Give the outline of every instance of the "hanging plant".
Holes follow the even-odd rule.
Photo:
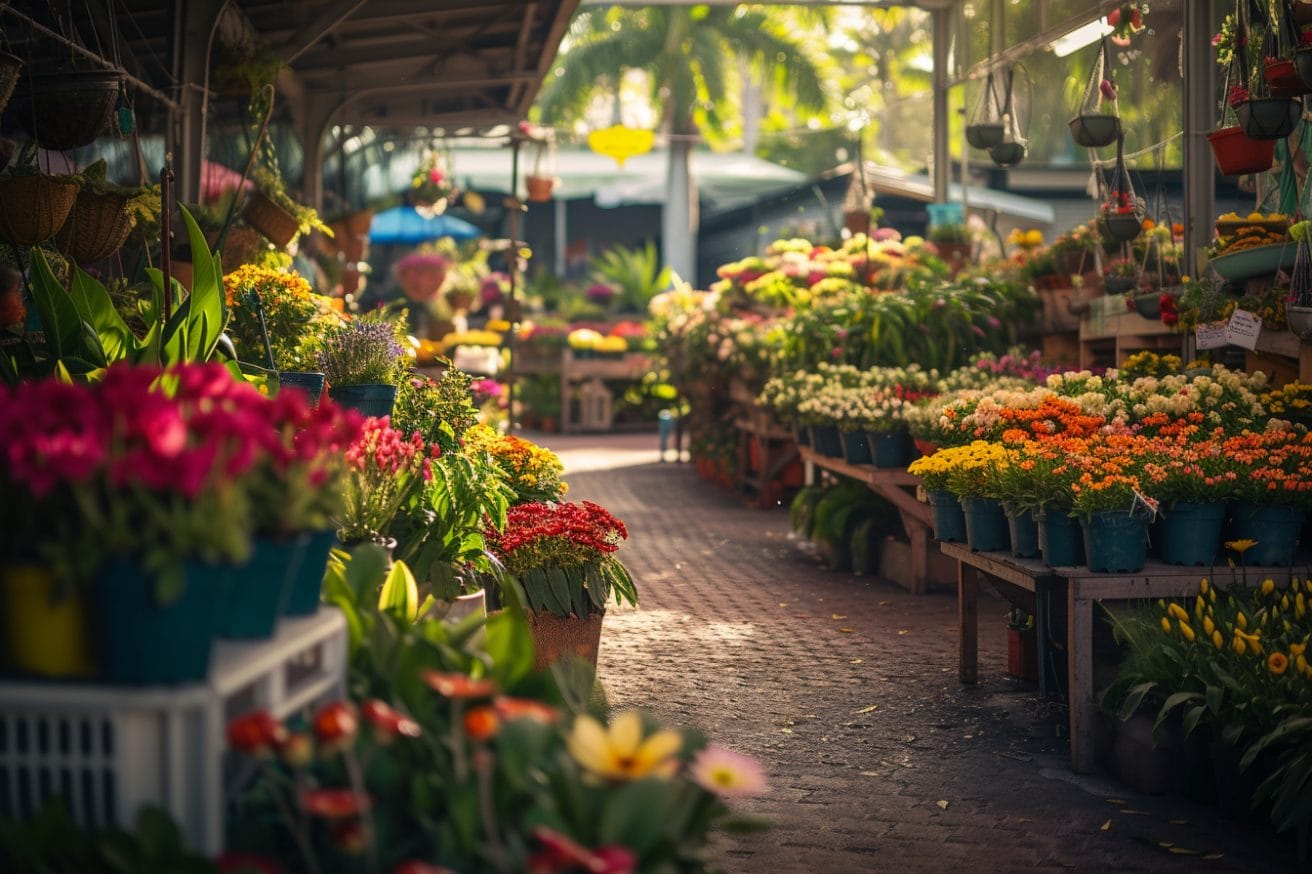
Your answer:
[[[1137,196],[1131,184],[1129,172],[1124,160],[1123,146],[1124,140],[1123,136],[1117,139],[1117,156],[1113,181],[1106,197],[1100,208],[1099,228],[1103,236],[1118,242],[1128,242],[1138,237],[1142,231],[1144,212],[1144,201]]]
[[[1112,78],[1111,51],[1109,41],[1105,39],[1100,42],[1098,51],[1078,114],[1069,123],[1071,134],[1076,144],[1088,148],[1100,148],[1113,144],[1122,134],[1122,127],[1118,112],[1117,91]]]
[[[1233,74],[1234,85],[1227,89],[1227,95],[1239,124],[1249,138],[1259,140],[1274,140],[1286,138],[1292,132],[1302,113],[1302,103],[1293,97],[1273,95],[1270,85],[1254,55],[1253,46],[1257,46],[1259,51],[1271,30],[1270,22],[1258,21],[1256,30],[1249,18],[1249,4],[1244,0],[1239,0],[1235,16],[1235,46],[1244,50],[1231,50],[1232,62],[1230,68]]]
[[[974,148],[986,150],[1002,142],[1005,134],[1005,128],[1002,120],[1003,102],[998,96],[994,71],[989,71],[985,83],[966,126],[965,131],[967,142]]]
[[[440,152],[434,150],[427,153],[412,178],[410,193],[411,203],[418,208],[434,215],[442,214],[458,192],[447,162],[443,158]]]
[[[1004,73],[1005,87],[1003,108],[1001,119],[1003,130],[1003,140],[988,148],[988,153],[996,165],[1003,167],[1017,166],[1027,155],[1027,144],[1022,134],[1013,94],[1014,76],[1014,69],[1009,69]]]

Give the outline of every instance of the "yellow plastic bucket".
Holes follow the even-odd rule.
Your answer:
[[[12,670],[54,677],[73,677],[90,675],[93,670],[92,648],[87,604],[85,594],[76,588],[56,597],[57,581],[52,569],[37,565],[18,565],[0,568],[0,600],[7,662]]]

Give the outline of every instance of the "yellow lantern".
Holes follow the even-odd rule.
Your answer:
[[[594,152],[613,158],[621,168],[627,159],[651,151],[654,144],[654,132],[630,128],[620,125],[615,125],[608,128],[591,132],[587,138],[588,145]]]

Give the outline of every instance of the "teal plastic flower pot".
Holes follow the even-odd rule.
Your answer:
[[[116,559],[101,568],[96,589],[100,627],[98,636],[101,673],[106,682],[127,685],[175,684],[202,681],[207,677],[215,631],[216,610],[225,584],[226,569],[195,562],[184,566],[182,591],[174,600],[162,605],[156,597],[156,577],[134,560]]]
[[[909,434],[904,428],[891,432],[867,432],[874,466],[878,468],[905,468],[912,459],[912,442]]]
[[[810,431],[812,447],[816,453],[822,456],[836,458],[843,458],[842,438],[839,429],[835,426],[811,426]]]
[[[1041,553],[1039,546],[1038,531],[1038,525],[1032,512],[1027,510],[1006,513],[1012,556],[1023,558],[1039,557]]]
[[[806,427],[797,426],[793,428],[795,441],[800,447],[807,447],[811,446],[810,430]]]
[[[1158,554],[1162,561],[1170,564],[1192,566],[1210,566],[1215,562],[1222,540],[1222,533],[1228,507],[1223,503],[1200,503],[1179,502],[1170,508],[1162,511],[1160,520],[1156,527],[1156,538]]]
[[[840,437],[843,449],[843,457],[849,464],[868,464],[872,462],[871,448],[867,440],[867,433],[858,429],[857,431],[840,431]]]
[[[280,371],[278,379],[281,387],[290,387],[303,390],[308,394],[311,404],[317,406],[322,394],[325,383],[325,373],[318,372]]]
[[[1071,567],[1085,565],[1085,554],[1082,530],[1078,520],[1058,510],[1048,510],[1036,515],[1040,551],[1045,565],[1052,567]]]
[[[1129,573],[1141,570],[1147,561],[1148,522],[1122,511],[1098,511],[1082,522],[1086,560],[1089,570],[1096,572]]]
[[[1285,566],[1291,565],[1299,542],[1301,530],[1307,515],[1306,510],[1280,505],[1264,505],[1245,502],[1234,505],[1231,518],[1230,540],[1252,540],[1257,542],[1242,554],[1242,561],[1244,565]]]
[[[309,615],[315,613],[320,606],[322,584],[330,551],[338,543],[336,530],[330,529],[322,531],[303,532],[298,539],[300,544],[299,553],[290,570],[290,578],[284,615]]]
[[[388,384],[363,384],[361,385],[331,387],[328,391],[330,397],[341,406],[354,409],[367,417],[391,416],[397,392],[397,386]]]
[[[935,539],[944,542],[966,542],[967,536],[965,517],[959,499],[952,492],[931,490],[926,493],[931,507]]]
[[[217,633],[220,638],[251,639],[265,639],[273,636],[278,617],[284,612],[288,590],[289,570],[300,546],[298,538],[278,540],[267,538],[256,538],[249,561],[240,567],[233,567],[227,601],[220,607]]]
[[[1008,531],[1008,522],[1001,503],[997,499],[974,497],[965,497],[961,499],[964,516],[968,544],[972,550],[986,552],[1010,549],[1010,539]]]

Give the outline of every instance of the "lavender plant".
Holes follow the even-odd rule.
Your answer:
[[[380,319],[362,318],[347,323],[328,335],[318,358],[319,369],[324,372],[328,383],[336,387],[378,383],[397,384],[404,374],[406,361],[403,349],[397,340],[395,327],[389,322]]]

